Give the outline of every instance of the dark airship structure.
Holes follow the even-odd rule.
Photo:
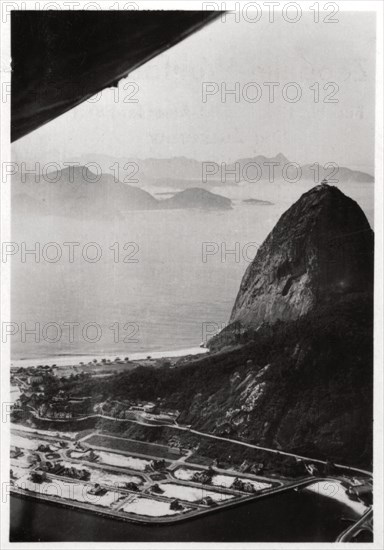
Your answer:
[[[11,141],[15,141],[57,117],[106,88],[113,86],[135,69],[192,34],[220,15],[219,11],[50,11],[20,11],[11,11],[11,49],[12,65],[11,88]]]

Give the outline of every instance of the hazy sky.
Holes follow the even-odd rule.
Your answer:
[[[372,171],[374,160],[375,14],[359,13],[338,13],[339,24],[314,23],[312,11],[295,24],[280,19],[271,25],[265,16],[257,23],[237,22],[230,15],[224,24],[220,19],[135,71],[119,85],[119,101],[115,102],[117,91],[104,90],[101,99],[94,103],[87,102],[16,142],[13,147],[14,159],[64,162],[85,155],[107,154],[115,157],[138,158],[183,156],[204,160],[228,161],[257,154],[269,156],[282,152],[293,162],[331,162]],[[234,95],[228,95],[223,102],[219,92],[202,101],[203,82],[213,82],[215,89],[234,89],[236,81],[240,87],[240,101],[236,103]],[[292,99],[300,89],[303,97],[294,104],[284,99],[282,89],[290,81],[298,84],[285,91]],[[255,103],[244,100],[242,90],[252,99],[256,90],[255,85],[245,86],[251,82],[260,84],[262,98]],[[334,90],[333,84],[325,91],[322,87],[329,82],[336,83],[339,89],[333,96],[339,103],[324,103],[324,98]],[[135,104],[125,102],[133,88],[123,89],[127,82],[136,82]],[[269,103],[269,92],[265,82],[278,82],[274,102]],[[315,88],[315,82],[319,83],[319,101],[315,103]]]

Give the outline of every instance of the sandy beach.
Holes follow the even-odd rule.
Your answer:
[[[11,367],[25,367],[43,365],[49,365],[66,366],[79,365],[81,362],[87,364],[95,359],[99,362],[103,359],[108,359],[112,361],[116,359],[117,355],[68,355],[62,356],[54,356],[42,358],[34,358],[28,359],[26,358],[11,360]],[[208,349],[197,347],[167,351],[143,352],[139,352],[131,354],[129,356],[130,361],[134,361],[143,360],[150,356],[152,359],[168,358],[172,357],[172,358],[190,355],[195,355],[207,353]],[[122,360],[125,356],[121,356]]]
[[[355,513],[361,516],[367,511],[368,507],[359,501],[354,501],[349,498],[344,487],[337,481],[329,482],[331,481],[321,481],[307,487],[305,490],[317,493],[320,495],[336,500],[352,509]]]

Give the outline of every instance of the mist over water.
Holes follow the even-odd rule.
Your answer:
[[[12,359],[47,357],[65,354],[75,355],[112,354],[123,356],[142,351],[181,349],[197,346],[227,322],[244,272],[261,244],[286,209],[306,191],[314,186],[313,182],[291,184],[279,183],[217,187],[211,190],[233,200],[233,209],[225,211],[175,210],[129,211],[124,213],[123,219],[100,218],[79,220],[60,217],[41,217],[31,212],[12,218],[12,242],[26,242],[26,249],[33,249],[37,241],[42,247],[48,243],[58,243],[63,253],[58,262],[36,261],[33,255],[27,254],[23,263],[19,252],[12,257],[11,315],[19,330],[11,339]],[[374,183],[347,183],[339,186],[343,192],[359,202],[373,228]],[[97,243],[102,252],[100,260],[94,263],[85,260],[82,254],[84,244]],[[271,201],[272,205],[247,204],[241,201],[250,198]],[[80,243],[74,250],[74,262],[70,263],[67,242]],[[22,322],[26,330],[37,329],[37,334],[23,334]],[[207,250],[212,253],[203,257],[204,243],[211,243]],[[45,330],[49,323],[57,323],[62,331],[58,334],[53,325]],[[101,335],[91,326],[84,331],[89,322],[101,328]],[[95,249],[88,248],[89,257],[95,256]],[[124,243],[136,243],[124,250]],[[70,330],[69,323],[79,323]]]

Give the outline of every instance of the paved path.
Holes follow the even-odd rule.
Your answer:
[[[368,531],[373,532],[372,519],[373,521],[373,510],[371,506],[364,515],[355,523],[349,527],[338,536],[335,542],[351,542],[354,536],[358,534],[359,531],[363,529],[367,529]]]
[[[168,469],[169,471],[173,471],[179,467],[180,466],[184,465],[185,461],[195,452],[193,448],[191,451],[190,449],[187,453],[176,460],[174,461]],[[189,463],[188,466],[190,465]]]

